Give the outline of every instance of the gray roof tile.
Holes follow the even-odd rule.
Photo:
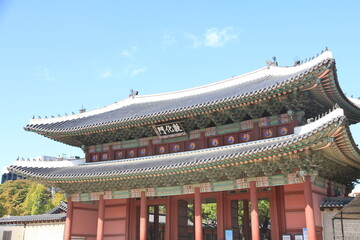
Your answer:
[[[61,202],[58,206],[57,206],[50,210],[44,214],[40,215],[36,215],[16,216],[11,216],[0,218],[0,224],[14,224],[25,223],[42,222],[65,221],[66,217],[67,207],[67,203],[62,201]]]
[[[164,100],[130,104],[113,110],[86,117],[77,118],[70,120],[61,120],[51,123],[40,123],[30,124],[25,127],[26,130],[33,131],[38,130],[52,132],[60,132],[73,131],[79,129],[84,129],[104,125],[111,123],[128,122],[126,121],[141,119],[146,117],[162,115],[169,113],[199,108],[203,106],[214,105],[231,100],[253,95],[276,88],[294,81],[308,72],[332,60],[328,58],[320,62],[316,61],[311,65],[305,68],[303,67],[288,73],[288,68],[275,67],[280,71],[284,68],[284,74],[272,74],[266,75],[264,74],[260,77],[254,79],[243,81],[241,75],[237,84],[227,87],[223,87],[219,82],[219,88],[211,91],[177,98]],[[262,69],[261,71],[267,71],[267,69]]]
[[[39,222],[59,221],[65,221],[66,219],[66,213],[60,213],[58,214],[49,214],[37,215],[17,216],[12,216],[1,218],[0,219],[0,224],[15,224],[20,223]]]
[[[345,206],[355,198],[351,197],[325,197],[321,203],[320,202],[320,207],[323,208],[342,208]]]

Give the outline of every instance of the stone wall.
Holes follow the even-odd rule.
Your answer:
[[[343,220],[344,232],[345,240],[359,240],[360,238],[360,219],[358,220]],[[339,212],[339,210],[335,209],[331,211],[331,210],[326,209],[322,212],[323,230],[323,234],[324,240],[333,240],[332,218],[335,214]],[[340,219],[336,219],[335,221],[334,219],[335,233],[335,240],[342,240],[341,225],[341,221]]]

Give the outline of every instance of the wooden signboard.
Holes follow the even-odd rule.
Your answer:
[[[166,137],[170,137],[177,136],[186,135],[186,133],[180,122],[172,122],[174,123],[169,123],[158,125],[154,125],[153,127],[155,131],[158,136],[163,138]]]

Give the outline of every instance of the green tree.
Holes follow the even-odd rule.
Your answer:
[[[269,234],[270,215],[270,205],[268,200],[259,200],[258,204],[259,212],[260,230],[262,236],[265,236]]]
[[[207,204],[202,204],[202,214],[203,222],[210,223],[218,222],[217,221],[217,208],[216,203],[205,203]]]
[[[59,192],[55,192],[53,199],[52,198],[51,193],[47,187],[41,184],[27,180],[16,180],[14,181],[8,181],[0,185],[0,217],[7,215],[12,215],[16,216],[23,215],[27,215],[42,214],[59,204],[62,200],[66,200],[63,194]]]
[[[29,191],[30,185],[31,187],[31,182],[27,180],[18,180],[14,181],[8,181],[0,185],[0,216],[9,215],[20,215],[22,212],[22,204],[24,201]]]
[[[60,204],[62,200],[63,201],[66,201],[66,199],[63,193],[59,192],[55,192],[52,203],[53,203],[54,206],[56,206]]]
[[[25,200],[23,204],[23,214],[26,215],[35,215],[44,213],[54,207],[52,200],[51,193],[44,185],[36,183],[33,183]]]

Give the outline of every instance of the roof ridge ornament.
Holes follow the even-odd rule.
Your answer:
[[[138,96],[138,91],[136,90],[131,89],[130,91],[129,98],[130,96],[133,100],[137,94]]]
[[[272,60],[274,61],[268,60],[265,62],[267,66],[267,70],[268,69],[272,66],[278,66],[278,62],[276,61],[276,57],[274,56],[273,55]]]
[[[81,109],[79,109],[79,112],[82,113],[86,112],[86,110],[83,106],[82,104]]]

